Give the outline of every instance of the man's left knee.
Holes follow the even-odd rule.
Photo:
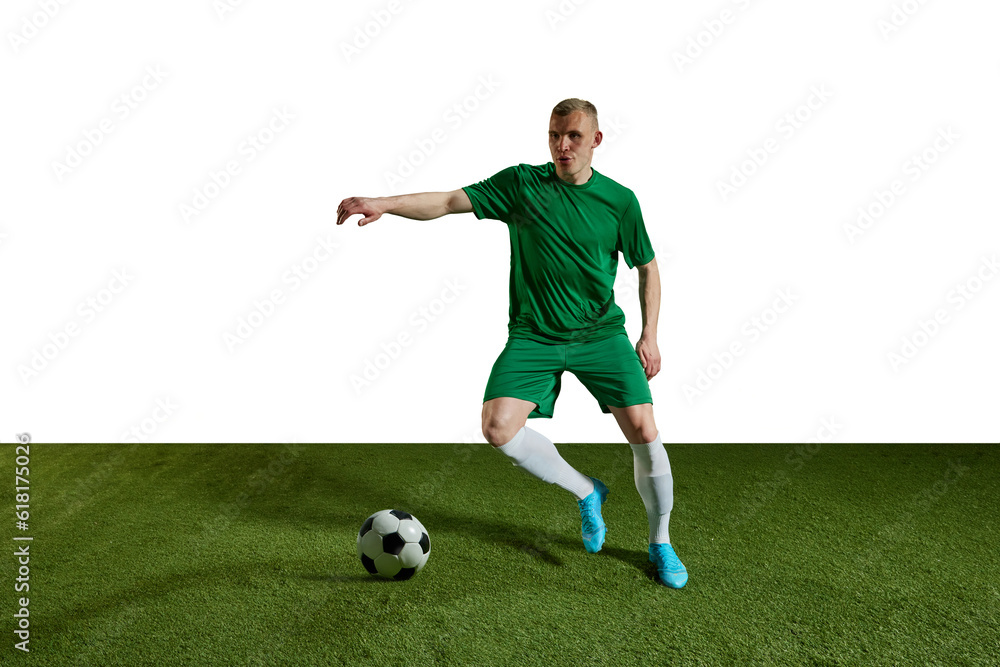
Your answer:
[[[635,432],[640,439],[642,443],[646,443],[653,442],[659,433],[653,417],[652,404],[644,404],[636,416],[636,421],[634,422]]]
[[[654,441],[658,434],[658,429],[651,424],[644,424],[635,430],[642,442],[643,443],[649,443]]]

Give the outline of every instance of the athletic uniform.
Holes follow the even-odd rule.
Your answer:
[[[508,342],[493,366],[483,401],[508,395],[537,403],[529,418],[552,418],[555,401],[560,391],[562,371],[572,372],[597,400],[603,413],[610,413],[608,406],[620,407],[653,402],[645,372],[624,327],[624,313],[614,300],[613,290],[620,252],[630,268],[649,263],[655,257],[634,192],[593,169],[591,179],[580,185],[567,184],[556,175],[554,162],[541,165],[521,164],[504,169],[486,180],[464,187],[478,219],[488,218],[506,222],[510,237],[511,262]]]

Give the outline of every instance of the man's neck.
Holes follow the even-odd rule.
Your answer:
[[[593,169],[589,164],[586,168],[586,178],[578,182],[571,180],[563,179],[565,183],[573,185],[582,185],[588,182],[593,176]],[[581,174],[584,172],[580,172]]]

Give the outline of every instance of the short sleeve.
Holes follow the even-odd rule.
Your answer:
[[[478,219],[486,218],[504,221],[508,218],[514,209],[516,198],[520,188],[520,179],[517,166],[511,166],[482,181],[462,188],[468,196],[472,204],[474,213]]]
[[[630,269],[640,265],[644,265],[652,261],[655,255],[647,233],[638,200],[633,193],[631,202],[627,208],[619,224],[617,244],[617,250],[621,252]]]

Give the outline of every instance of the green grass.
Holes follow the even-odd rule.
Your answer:
[[[647,555],[645,513],[633,483],[631,450],[625,445],[563,445],[560,451],[581,471],[602,478],[612,491],[603,513],[610,528],[604,550],[593,556],[582,549],[576,503],[565,491],[532,479],[486,445],[35,445],[31,448],[31,654],[12,647],[13,558],[3,571],[5,645],[0,646],[0,663],[51,665],[338,665],[525,664],[590,665],[668,664],[960,665],[995,664],[1000,650],[1000,558],[998,551],[1000,457],[993,446],[825,445],[812,453],[789,445],[668,445],[676,485],[671,539],[691,578],[683,590],[655,585]],[[408,582],[381,581],[366,574],[355,554],[356,531],[369,513],[391,507],[409,510],[423,522],[431,535],[432,553],[424,571]],[[8,472],[14,469],[14,446],[4,444],[2,462]],[[959,478],[946,471],[954,460],[967,468]]]

